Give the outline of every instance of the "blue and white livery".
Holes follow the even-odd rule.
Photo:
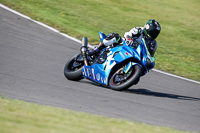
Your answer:
[[[114,90],[123,90],[127,89],[131,86],[138,83],[141,76],[145,75],[146,73],[154,67],[155,63],[155,58],[150,56],[150,54],[147,48],[144,38],[141,39],[141,42],[136,49],[131,46],[128,46],[124,40],[123,43],[118,46],[114,47],[107,47],[101,51],[99,55],[98,56],[94,58],[88,56],[86,52],[87,50],[87,39],[85,36],[82,41],[81,55],[80,53],[75,56],[66,64],[64,72],[65,76],[70,80],[79,80],[83,78],[85,78],[106,86],[107,86]],[[99,32],[99,37],[102,43],[103,39],[107,36],[103,33]],[[74,77],[71,75],[75,75]]]

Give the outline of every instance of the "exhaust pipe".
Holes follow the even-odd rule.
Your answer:
[[[87,67],[88,65],[87,56],[88,46],[87,48],[88,42],[88,38],[87,37],[83,37],[82,39],[82,43],[81,52],[83,56],[84,63]]]

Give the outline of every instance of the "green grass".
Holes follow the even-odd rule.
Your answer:
[[[169,0],[165,1],[155,0],[144,0],[142,1],[136,0],[68,0],[0,0],[0,2],[16,10],[37,20],[47,24],[63,32],[80,39],[86,35],[89,39],[90,44],[99,44],[98,32],[102,31],[107,34],[110,32],[117,32],[122,36],[127,31],[136,26],[143,26],[146,21],[153,18],[160,22],[162,28],[161,33],[157,39],[158,43],[158,48],[156,54],[156,67],[154,68],[199,81],[200,81],[200,38],[199,40],[200,32],[199,28],[200,26],[200,4],[199,0]]]
[[[63,133],[120,133],[186,133],[186,132],[174,130],[169,128],[154,126],[133,122],[128,121],[126,120],[109,118],[101,116],[87,114],[68,110],[64,109],[46,106],[39,105],[16,100],[11,100],[4,98],[0,97],[0,133]]]

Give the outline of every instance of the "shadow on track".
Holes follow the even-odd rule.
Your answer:
[[[165,93],[159,92],[154,92],[147,89],[129,89],[125,91],[122,92],[124,92],[136,94],[149,96],[162,97],[170,98],[174,99],[187,100],[196,101],[200,101],[200,98],[191,97],[179,95]]]
[[[123,91],[120,92],[129,93],[141,95],[151,96],[160,97],[170,98],[174,99],[187,100],[196,101],[200,101],[200,98],[198,98],[186,96],[171,94],[159,92],[154,92],[150,90],[146,89],[140,89],[142,88],[138,89],[130,89]],[[95,82],[91,81],[84,80],[86,81],[80,81],[78,82],[85,83],[93,85],[100,87],[101,87],[109,89],[111,88],[108,87]]]

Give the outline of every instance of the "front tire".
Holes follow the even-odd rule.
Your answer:
[[[133,66],[131,69],[130,69],[128,73],[123,73],[123,66],[117,69],[116,70],[111,77],[109,81],[109,85],[111,89],[118,91],[126,90],[127,89],[134,84],[137,84],[139,81],[140,77],[142,74],[142,68],[138,65]]]
[[[65,77],[69,80],[78,81],[82,79],[83,79],[83,67],[84,63],[82,62],[78,62],[75,60],[79,57],[77,56],[81,56],[81,54],[76,54],[78,55],[73,56],[66,64],[64,68],[64,73]]]

